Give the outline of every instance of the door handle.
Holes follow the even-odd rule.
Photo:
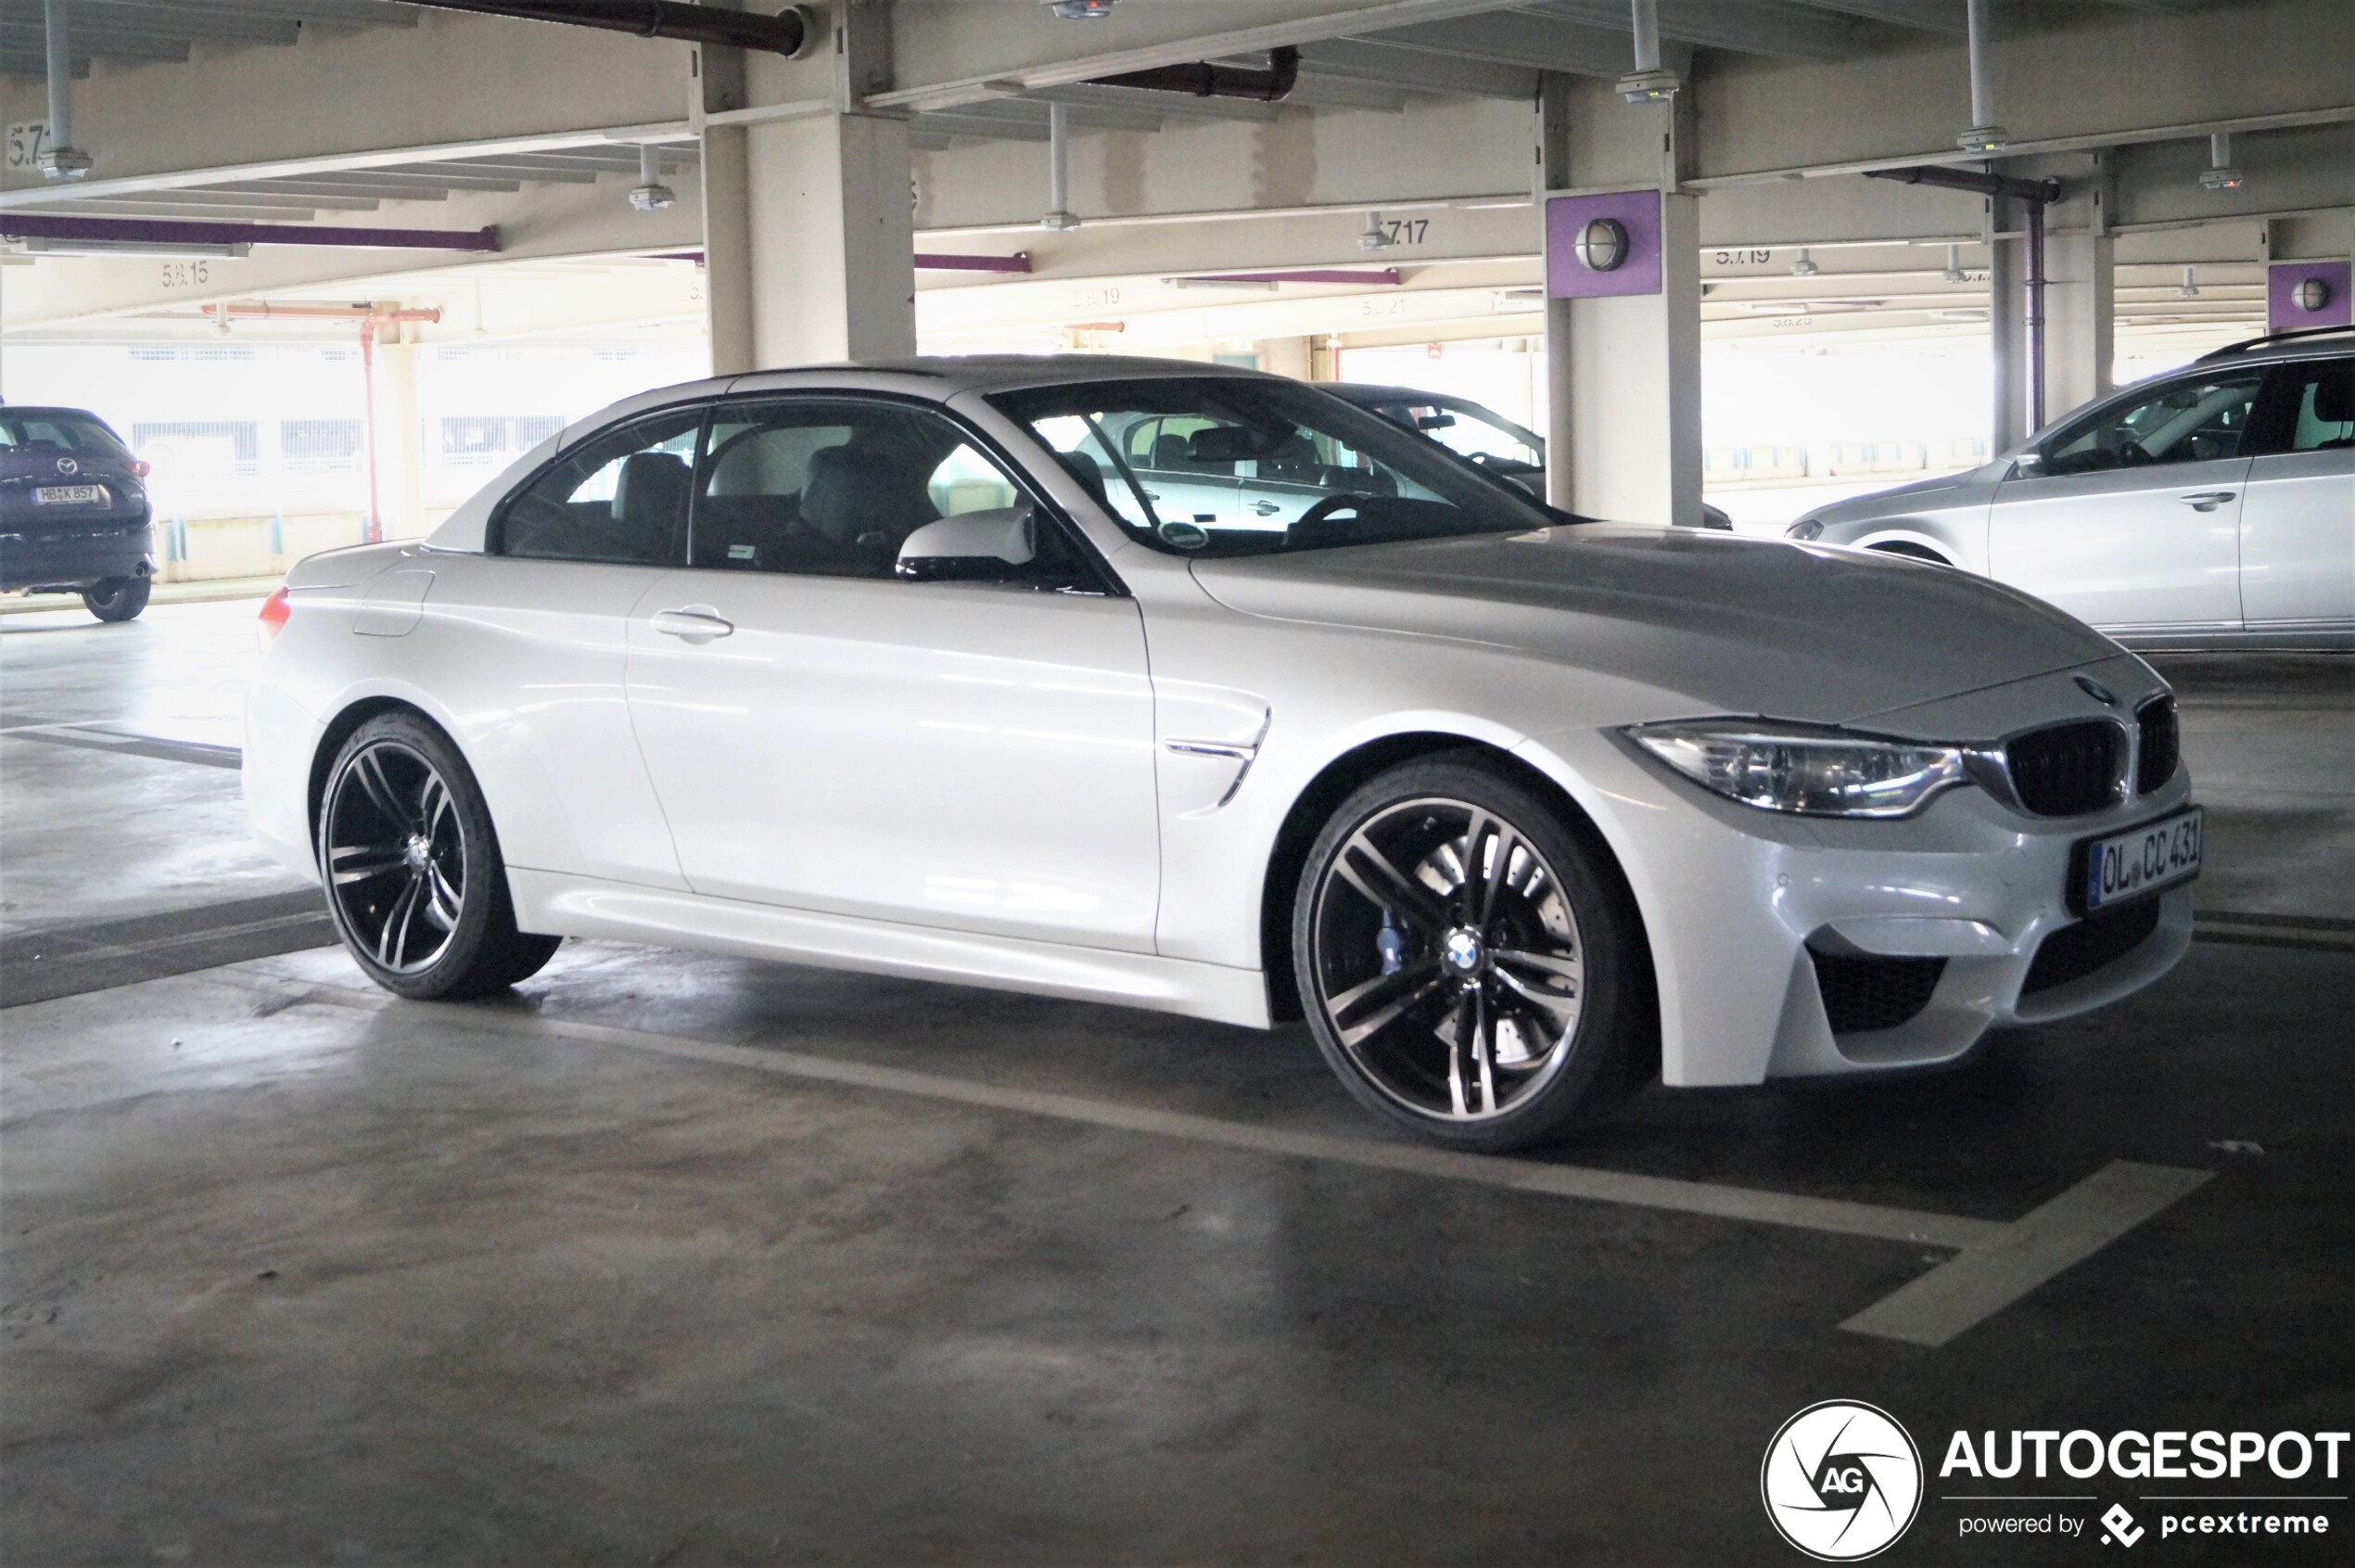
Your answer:
[[[1274,515],[1281,509],[1279,504],[1271,502],[1263,501],[1252,504],[1251,509],[1258,516],[1266,516]]]
[[[2184,504],[2203,513],[2211,512],[2221,505],[2234,500],[2236,492],[2233,491],[2209,491],[2187,493],[2178,498]]]
[[[696,605],[656,611],[651,618],[651,626],[659,633],[679,638],[692,644],[700,645],[732,633],[734,626],[711,606]]]

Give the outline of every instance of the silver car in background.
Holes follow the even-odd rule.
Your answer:
[[[2145,380],[2077,411],[1985,466],[1823,507],[1793,523],[1789,537],[1913,556],[1975,571],[2026,591],[2134,647],[2355,646],[2355,331],[2340,328],[2254,340],[2209,354],[2187,368]]]

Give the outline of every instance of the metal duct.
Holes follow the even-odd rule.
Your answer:
[[[797,58],[808,51],[821,32],[807,7],[794,5],[774,17],[666,0],[411,0],[427,7],[630,32],[643,37],[753,49]]]
[[[1168,66],[1094,79],[1088,84],[1182,94],[1199,97],[1230,97],[1275,103],[1287,97],[1296,83],[1300,67],[1300,50],[1288,46],[1269,50],[1267,69],[1258,70],[1201,62]]]

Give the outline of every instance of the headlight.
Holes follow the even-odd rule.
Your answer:
[[[1821,536],[1825,525],[1819,517],[1804,517],[1790,525],[1786,531],[1786,538],[1801,541],[1814,541]]]
[[[1684,776],[1721,796],[1759,809],[1801,814],[1861,818],[1891,818],[1907,816],[1946,787],[1967,782],[1964,749],[1867,736],[1827,727],[1731,719],[1638,725],[1622,733]]]

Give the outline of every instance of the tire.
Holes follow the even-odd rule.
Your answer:
[[[355,961],[376,985],[413,1000],[460,999],[500,991],[541,970],[562,939],[518,932],[494,827],[477,784],[452,741],[414,712],[389,712],[366,720],[345,741],[329,771],[318,814],[317,855],[332,920]]]
[[[1327,1063],[1361,1104],[1428,1139],[1460,1150],[1499,1152],[1553,1141],[1601,1114],[1640,1081],[1656,1039],[1656,1000],[1639,919],[1599,839],[1585,822],[1566,823],[1532,792],[1474,759],[1436,759],[1402,765],[1369,781],[1338,808],[1310,848],[1293,906],[1292,955],[1304,1012]],[[1472,864],[1504,869],[1501,884],[1462,874]]]
[[[151,593],[151,580],[144,575],[106,579],[83,588],[81,594],[86,608],[101,622],[125,622],[136,618],[147,606]]]

